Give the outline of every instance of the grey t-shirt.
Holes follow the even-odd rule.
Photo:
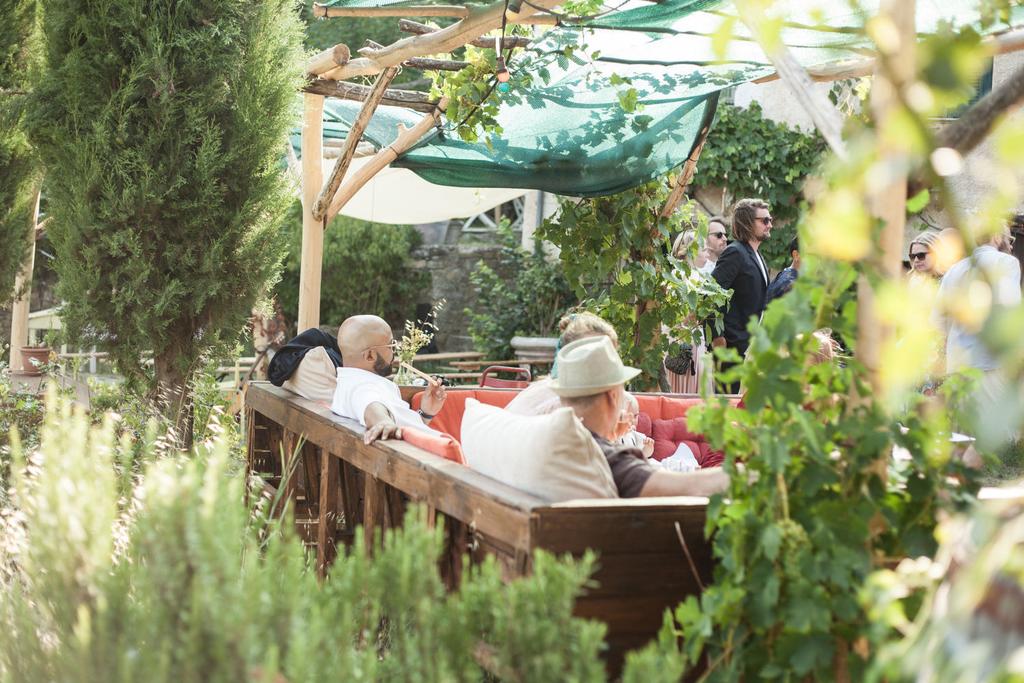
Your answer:
[[[591,432],[593,437],[607,459],[617,489],[620,497],[625,498],[639,497],[640,493],[650,476],[655,472],[656,468],[646,461],[640,449],[614,444]]]

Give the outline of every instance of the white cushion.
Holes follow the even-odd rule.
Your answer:
[[[523,416],[467,398],[461,426],[462,447],[469,466],[494,478],[552,502],[584,498],[614,498],[619,496],[607,460],[589,432],[569,408],[561,408],[547,415]]]
[[[316,401],[321,401],[331,404],[337,383],[335,366],[323,347],[315,347],[307,352],[290,378],[283,383],[283,387],[305,398]]]

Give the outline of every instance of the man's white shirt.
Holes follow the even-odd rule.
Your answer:
[[[338,367],[337,372],[337,382],[331,407],[333,413],[356,420],[365,427],[365,411],[370,404],[376,402],[386,406],[399,426],[437,432],[425,424],[419,414],[411,409],[407,403],[402,400],[398,386],[388,379],[363,369],[348,367]]]
[[[971,367],[987,371],[997,369],[997,361],[990,355],[978,336],[941,313],[944,304],[967,288],[973,280],[990,281],[993,306],[1016,306],[1021,302],[1020,264],[1015,257],[1001,252],[989,245],[983,245],[975,249],[971,257],[963,259],[952,266],[942,279],[939,291],[939,304],[935,322],[947,332],[946,356],[947,362],[947,372],[955,372],[965,367]]]

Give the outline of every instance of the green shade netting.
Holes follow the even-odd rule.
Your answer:
[[[570,196],[592,196],[614,193],[653,179],[677,167],[690,155],[702,125],[711,119],[721,90],[775,73],[767,57],[736,17],[734,4],[720,0],[667,0],[658,4],[640,3],[588,20],[586,26],[565,25],[546,32],[509,62],[510,72],[535,74],[531,85],[514,84],[511,92],[491,94],[503,102],[497,119],[504,131],[486,142],[465,143],[452,132],[454,125],[448,121],[392,164],[412,170],[431,183],[454,186],[538,189]],[[776,2],[779,17],[785,17],[780,38],[799,62],[809,67],[864,57],[870,44],[863,32],[864,21],[877,9],[877,0],[865,1],[865,14],[853,13],[845,2],[816,3],[803,0]],[[957,25],[977,24],[979,18],[975,0],[917,0],[918,33],[935,32],[945,20]],[[395,108],[380,108],[366,137],[379,146],[393,140],[397,123],[411,124],[423,116]],[[325,112],[325,121],[343,127],[358,114],[360,103],[338,101]],[[633,88],[639,107],[628,113],[620,104],[620,98]],[[731,38],[723,51],[716,50],[714,35],[724,29]],[[387,0],[335,0],[334,5],[353,7],[353,3],[390,4]],[[1024,8],[1016,8],[1011,23],[1024,23]],[[571,45],[585,46],[567,53]]]

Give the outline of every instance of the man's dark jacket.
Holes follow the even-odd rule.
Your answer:
[[[749,343],[749,334],[746,329],[749,320],[752,316],[759,319],[766,305],[766,292],[769,284],[766,279],[767,267],[760,255],[746,243],[735,241],[730,244],[718,259],[712,276],[723,289],[732,290],[733,294],[724,316],[724,335],[728,347],[737,349],[741,355],[745,352]],[[765,267],[763,272],[758,264],[759,260]]]
[[[268,378],[275,386],[281,386],[295,372],[306,353],[315,347],[324,347],[335,366],[339,368],[342,364],[342,357],[335,337],[317,328],[310,328],[297,336],[277,351],[268,366]]]

